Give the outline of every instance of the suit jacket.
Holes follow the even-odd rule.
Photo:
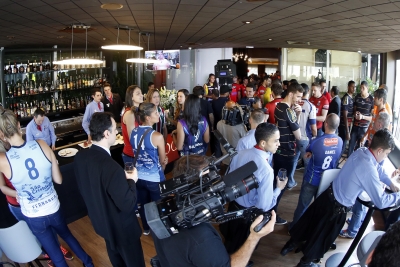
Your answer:
[[[112,96],[113,102],[112,104],[106,96],[103,97],[102,102],[104,105],[104,111],[107,112],[111,112],[114,116],[114,118],[116,122],[120,122],[121,120],[121,112],[123,107],[123,103],[118,93],[112,93],[113,97]]]
[[[85,149],[78,152],[75,157],[74,162],[74,168],[79,190],[87,207],[89,216],[96,232],[110,243],[112,247],[127,245],[132,240],[136,240],[140,238],[142,232],[136,216],[134,208],[136,203],[137,197],[135,182],[131,179],[127,180],[123,168],[115,161],[111,157],[102,147],[92,145],[90,149]]]
[[[341,101],[339,97],[337,96],[333,98],[329,106],[328,112],[327,114],[335,113],[336,114],[340,117],[341,103]]]

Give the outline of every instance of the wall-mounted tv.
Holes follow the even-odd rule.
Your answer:
[[[157,50],[153,51],[145,51],[145,58],[149,59],[153,59],[158,60],[154,63],[152,63],[146,64],[146,70],[160,70],[175,69],[179,69],[180,67],[180,51],[178,50]]]

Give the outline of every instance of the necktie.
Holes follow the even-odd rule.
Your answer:
[[[42,125],[37,125],[37,129],[40,131],[42,131],[41,126]]]
[[[99,101],[98,103],[98,108],[100,112],[101,110],[101,105]]]
[[[111,96],[109,99],[109,101],[112,105],[113,104],[113,100]]]

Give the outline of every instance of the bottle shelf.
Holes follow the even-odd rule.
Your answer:
[[[93,86],[84,88],[74,89],[64,89],[62,90],[58,89],[51,91],[44,91],[40,93],[28,94],[26,94],[18,96],[6,96],[5,98],[8,100],[25,98],[30,97],[36,97],[40,96],[49,95],[56,93],[73,92],[85,91],[91,89],[101,86],[100,85],[98,86]]]

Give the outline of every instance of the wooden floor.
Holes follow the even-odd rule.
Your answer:
[[[296,266],[302,256],[301,252],[297,254],[290,253],[283,258],[279,253],[282,247],[289,240],[287,225],[275,226],[275,231],[261,240],[257,250],[253,254],[251,258],[254,262],[256,267],[265,267]],[[87,216],[70,224],[69,227],[84,249],[93,259],[95,267],[111,267],[106,250],[104,240],[95,233],[91,224],[90,220]],[[292,219],[295,207],[296,208],[302,180],[303,170],[296,171],[295,178],[299,185],[290,191],[286,191],[279,205],[279,215],[283,218],[289,221]],[[146,263],[146,266],[150,267],[150,258],[156,254],[151,236],[146,236],[142,235],[141,239]],[[338,252],[346,252],[353,240],[338,237],[336,241],[338,249],[329,251],[321,261],[321,266],[325,266],[325,260],[332,254]],[[366,232],[367,233],[375,229],[383,230],[384,226],[380,213],[376,212],[373,217]],[[77,258],[67,263],[71,267],[82,267],[81,261]],[[61,242],[66,248],[68,246],[61,240]],[[344,227],[347,228],[347,223]]]

